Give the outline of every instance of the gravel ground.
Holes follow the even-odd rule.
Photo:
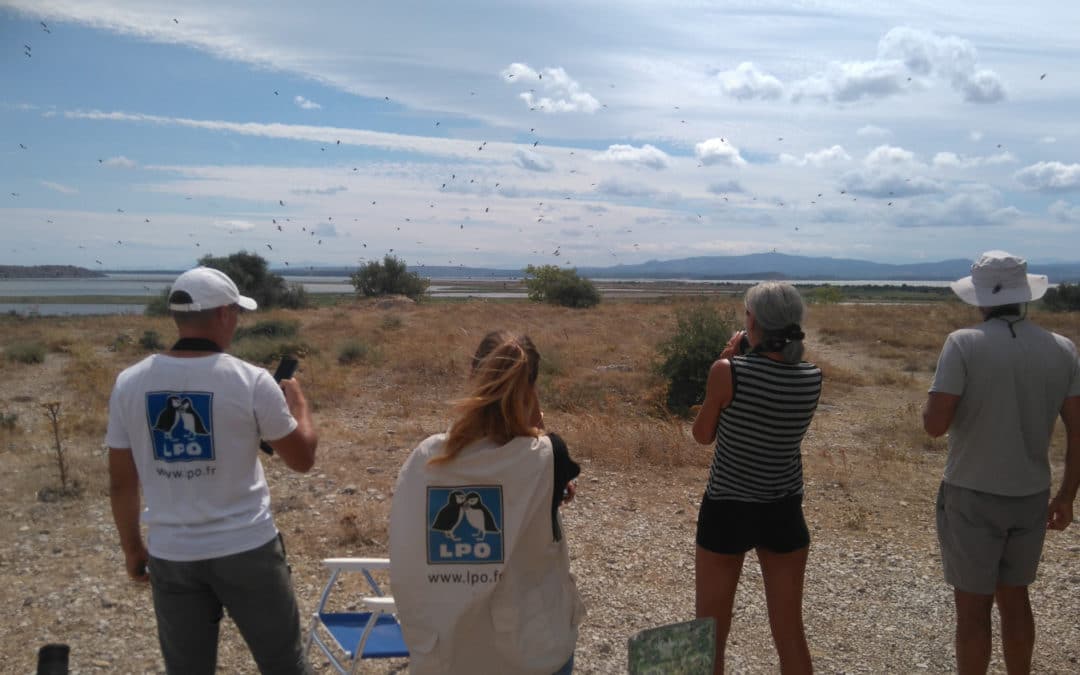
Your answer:
[[[912,401],[922,394],[862,389],[826,400],[804,445],[807,481],[806,512],[813,539],[807,575],[804,615],[815,667],[822,672],[947,672],[954,669],[952,593],[942,580],[933,525],[933,500],[944,459],[940,453],[885,455],[862,449],[879,429],[862,429],[852,420],[875,419],[874,411],[910,417]],[[2,672],[33,673],[37,646],[54,640],[72,645],[71,673],[163,673],[148,588],[126,580],[105,489],[105,456],[99,448],[69,448],[73,469],[87,488],[81,498],[41,502],[36,492],[55,471],[47,446],[11,444],[0,450],[8,466],[8,480],[0,483],[0,597],[5,608]],[[697,506],[706,480],[709,448],[703,448],[698,466],[621,466],[585,460],[576,501],[563,511],[573,567],[589,610],[577,649],[577,673],[625,673],[627,639],[639,630],[693,618],[693,540]],[[325,434],[316,470],[306,476],[289,473],[275,459],[267,464],[277,523],[285,535],[303,616],[313,611],[325,578],[319,560],[329,556],[386,554],[385,524],[394,476],[414,441],[442,424],[438,419],[389,419],[372,414],[319,420]],[[1037,672],[1080,673],[1080,524],[1049,534],[1038,578],[1032,589],[1038,633],[1034,665]],[[777,671],[757,562],[749,554],[738,593],[727,665],[732,672],[760,673]],[[22,421],[41,418],[32,396],[59,366],[49,365],[34,378],[9,383],[7,399]],[[252,660],[230,621],[223,622],[219,672],[254,673]],[[408,666],[401,662],[369,668],[367,672],[400,672]],[[1004,672],[997,635],[992,671]],[[315,658],[316,671],[329,672],[324,660]],[[549,415],[549,425],[558,431],[558,415]],[[46,438],[39,428],[26,438]]]

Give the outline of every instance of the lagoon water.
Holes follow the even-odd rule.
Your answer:
[[[96,304],[90,303],[39,303],[17,302],[21,298],[75,296],[144,296],[148,300],[166,288],[175,278],[176,274],[146,273],[118,273],[99,278],[0,279],[0,313],[14,312],[20,314],[55,315],[142,314],[143,304],[121,303]],[[284,276],[286,281],[302,284],[306,291],[313,294],[331,293],[345,294],[354,292],[354,288],[347,277],[297,276]],[[438,285],[436,281],[429,290],[436,297],[459,298],[467,297],[490,298],[525,298],[526,293],[493,288],[489,291],[464,290],[454,285]],[[807,280],[794,283],[813,285],[830,284],[840,286],[870,285],[875,286],[895,286],[946,287],[949,281],[873,280],[838,281],[834,280]],[[598,282],[648,285],[678,283],[698,285],[717,284],[746,284],[748,280],[718,279],[594,279]],[[648,289],[631,288],[605,289],[605,292],[632,293]]]

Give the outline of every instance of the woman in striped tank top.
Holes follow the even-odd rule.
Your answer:
[[[733,603],[746,551],[754,549],[761,567],[770,625],[783,673],[809,673],[812,667],[802,620],[803,583],[810,537],[802,512],[803,481],[800,443],[811,421],[820,396],[821,370],[803,359],[803,302],[797,290],[787,283],[765,282],[746,291],[745,331],[736,332],[709,371],[704,401],[692,426],[696,441],[715,446],[708,484],[699,513],[696,556],[696,616],[715,618],[717,626],[716,674],[724,671],[724,649],[731,623]]]

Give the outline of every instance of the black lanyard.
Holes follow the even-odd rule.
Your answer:
[[[219,353],[224,351],[219,345],[210,339],[195,337],[180,338],[172,347],[171,351],[178,351],[215,352]]]

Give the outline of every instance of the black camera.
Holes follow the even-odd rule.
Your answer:
[[[744,331],[739,341],[738,352],[739,355],[745,355],[752,349],[747,335]]]

